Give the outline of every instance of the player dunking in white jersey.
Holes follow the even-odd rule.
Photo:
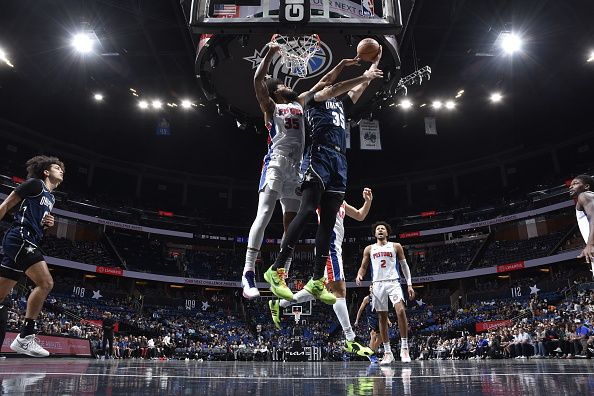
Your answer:
[[[348,352],[355,353],[361,356],[369,356],[373,355],[373,351],[369,348],[364,346],[355,333],[351,325],[346,302],[346,285],[344,273],[342,253],[342,243],[344,239],[344,218],[347,216],[359,221],[363,221],[369,212],[373,196],[371,189],[364,188],[362,194],[364,201],[362,208],[357,209],[350,205],[344,200],[336,215],[336,219],[331,238],[330,250],[325,269],[325,276],[328,281],[327,287],[336,297],[336,303],[332,306],[340,323],[346,338],[346,349]],[[284,308],[293,304],[312,300],[316,298],[304,288],[294,295],[292,300],[273,300],[269,301],[269,306],[273,320],[277,328],[280,328],[280,308]]]
[[[592,190],[594,187],[594,178],[587,175],[577,175],[572,181],[570,185],[570,196],[576,200],[576,216],[579,229],[586,245],[578,257],[579,258],[585,258],[587,262],[591,264],[591,270],[594,277],[594,193]]]
[[[378,222],[371,227],[377,242],[365,248],[361,265],[357,274],[356,283],[360,285],[366,273],[370,262],[372,266],[373,298],[373,309],[378,312],[380,333],[384,347],[384,357],[379,364],[384,365],[391,364],[394,360],[389,341],[388,326],[388,299],[394,304],[401,338],[401,349],[400,353],[402,362],[410,362],[408,343],[408,326],[405,309],[404,298],[400,281],[399,268],[402,272],[407,284],[409,298],[414,300],[415,294],[412,284],[410,269],[406,261],[402,246],[398,243],[389,242],[388,238],[391,232],[391,227],[386,222]]]
[[[254,85],[257,99],[264,116],[266,126],[268,130],[268,151],[264,158],[259,185],[259,198],[257,214],[250,230],[242,279],[243,297],[248,298],[254,298],[260,295],[255,283],[255,264],[262,242],[265,230],[274,211],[276,201],[280,200],[282,207],[284,228],[286,228],[298,210],[300,203],[298,188],[301,179],[300,168],[304,150],[305,136],[302,105],[299,103],[297,94],[278,80],[270,79],[265,81],[265,76],[273,57],[278,51],[278,46],[270,48],[266,56],[257,68],[254,79]]]

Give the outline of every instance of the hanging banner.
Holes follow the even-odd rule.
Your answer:
[[[428,135],[438,135],[436,127],[436,121],[435,117],[426,117],[424,118],[425,124],[425,134]]]
[[[378,120],[368,120],[362,119],[359,124],[360,134],[361,150],[381,150],[380,132]]]

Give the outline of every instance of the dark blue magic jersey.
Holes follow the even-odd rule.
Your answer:
[[[11,228],[19,230],[23,239],[34,244],[38,244],[41,240],[43,236],[43,229],[42,220],[45,215],[50,213],[55,203],[55,199],[53,195],[47,188],[42,180],[38,179],[30,179],[15,188],[15,192],[22,200],[17,213],[16,212],[14,222]]]
[[[347,120],[345,112],[345,108],[349,108],[353,103],[348,95],[344,95],[340,98],[331,98],[321,102],[317,102],[313,99],[315,95],[311,94],[306,98],[305,105],[305,112],[312,144],[319,144],[339,148],[343,154],[346,150],[346,134],[345,130]]]

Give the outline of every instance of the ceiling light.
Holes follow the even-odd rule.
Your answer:
[[[406,110],[406,109],[410,109],[412,106],[413,105],[411,101],[407,99],[405,99],[401,101],[400,104],[401,107]]]
[[[441,101],[435,101],[432,103],[432,107],[435,109],[440,109],[442,106],[443,105]]]
[[[504,52],[508,54],[512,54],[516,52],[521,50],[522,44],[522,39],[518,35],[511,32],[502,32],[500,39],[500,45]]]
[[[497,103],[501,102],[501,101],[503,97],[501,93],[497,92],[493,93],[492,93],[490,97],[490,101],[493,103]]]
[[[92,51],[94,46],[94,41],[92,37],[87,33],[79,33],[74,36],[71,42],[74,48],[79,52],[84,54]]]
[[[0,61],[4,62],[7,65],[11,67],[15,67],[14,66],[10,61],[7,56],[6,52],[2,49],[0,49]]]
[[[132,95],[138,97],[139,95],[135,92],[133,92]]]
[[[464,94],[465,91],[462,89],[463,90],[459,90],[457,94],[458,95],[462,96],[460,95]]]
[[[153,100],[151,104],[154,109],[160,109],[162,106],[162,102],[158,100]]]
[[[588,60],[587,58],[587,62],[594,62],[594,50],[592,50],[589,55]]]
[[[129,88],[130,91],[133,92],[138,92],[133,88]]]
[[[182,108],[187,109],[191,108],[192,104],[189,100],[182,100],[181,104]]]
[[[149,102],[142,100],[138,102],[138,106],[142,109],[147,109],[148,107],[148,103]]]
[[[95,93],[93,97],[94,97],[95,101],[102,101],[104,98],[105,97],[101,94],[99,93]]]
[[[445,107],[450,110],[454,109],[455,105],[455,102],[451,100],[445,103]]]
[[[419,106],[421,108],[426,106],[426,103],[424,103]]]

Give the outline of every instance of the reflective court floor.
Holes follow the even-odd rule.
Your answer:
[[[523,360],[445,361],[416,361],[406,365],[398,363],[388,367],[371,366],[364,362],[319,362],[297,363],[267,362],[218,362],[113,360],[109,361],[53,358],[44,359],[8,358],[0,362],[1,393],[8,395],[144,395],[303,395],[307,396],[330,395],[507,395],[594,395],[594,360]]]

